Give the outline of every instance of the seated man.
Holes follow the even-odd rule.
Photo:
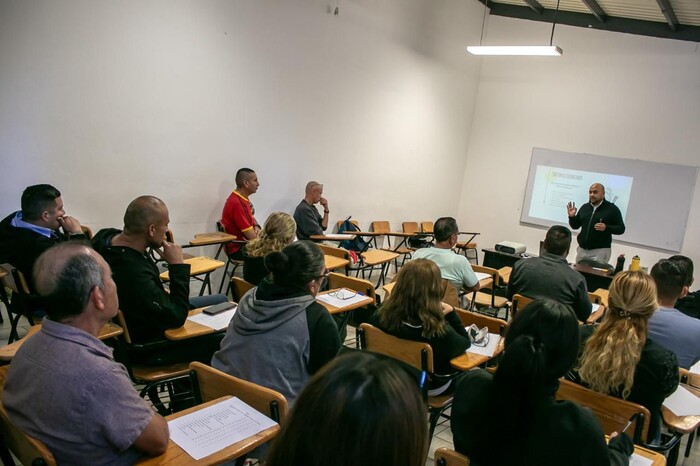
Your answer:
[[[28,186],[22,194],[21,203],[21,211],[14,212],[0,222],[0,263],[9,263],[22,272],[31,290],[33,290],[32,273],[32,268],[37,258],[46,250],[57,243],[71,239],[85,239],[78,220],[65,214],[60,192],[52,186],[47,184]]]
[[[448,281],[455,287],[457,291],[464,290],[468,292],[474,291],[479,289],[480,285],[468,259],[462,255],[456,254],[453,249],[457,243],[459,229],[455,219],[451,217],[443,217],[438,219],[434,224],[433,234],[435,239],[435,246],[431,248],[423,248],[419,249],[412,254],[413,259],[423,258],[428,259],[436,263],[441,273],[442,278]]]
[[[563,226],[555,225],[548,230],[544,243],[545,252],[541,256],[522,259],[516,262],[511,274],[507,290],[507,297],[510,301],[515,294],[520,294],[529,298],[549,298],[569,306],[573,309],[579,321],[586,322],[592,311],[592,305],[589,298],[586,283],[583,276],[568,265],[566,258],[569,253],[572,236],[570,230]]]
[[[328,201],[322,197],[323,191],[323,185],[315,181],[311,181],[306,185],[305,196],[296,208],[293,215],[297,225],[297,238],[300,240],[308,240],[311,235],[322,235],[327,228],[329,215]],[[325,211],[322,217],[314,205],[320,203]]]
[[[236,188],[228,197],[222,212],[221,222],[226,232],[236,236],[238,240],[251,240],[257,237],[261,228],[254,217],[255,210],[248,197],[258,191],[259,183],[256,173],[252,170],[248,168],[242,168],[237,171],[235,180],[236,184]],[[237,242],[226,244],[228,257],[237,260],[243,260],[242,243]]]
[[[700,318],[700,291],[691,292],[690,291],[683,297],[679,298],[676,302],[675,308],[687,315],[696,318]],[[685,271],[685,285],[689,290],[694,282],[694,265],[691,259],[682,255],[674,255],[668,259],[675,262]]]
[[[169,222],[169,212],[162,200],[152,196],[141,196],[130,203],[125,213],[123,231],[115,229],[103,229],[96,234],[93,241],[95,250],[101,254],[112,268],[121,306],[133,343],[146,343],[165,340],[164,330],[181,327],[187,318],[190,309],[226,301],[225,295],[215,295],[189,299],[190,264],[184,263],[181,246],[166,241],[165,236]],[[167,347],[134,354],[131,359],[142,364],[158,365],[197,360],[208,363],[222,338],[221,333],[174,342]],[[151,248],[168,263],[169,277],[169,293],[165,290],[156,265],[147,253],[147,248]]]
[[[668,259],[662,259],[652,267],[650,274],[656,284],[659,309],[650,317],[648,326],[650,339],[676,354],[679,366],[688,369],[700,360],[700,320],[687,316],[674,308],[677,299],[685,296],[689,290],[686,284],[686,270],[676,261]]]
[[[116,315],[119,305],[116,288],[109,267],[99,255],[84,245],[66,243],[52,248],[40,256],[35,267],[35,280],[37,293],[44,298],[48,317],[43,321],[41,330],[20,347],[11,364],[4,389],[3,403],[11,420],[25,433],[43,442],[55,457],[58,464],[132,464],[143,454],[156,455],[166,451],[169,435],[167,423],[136,392],[124,367],[113,360],[112,350],[97,338],[102,327]]]

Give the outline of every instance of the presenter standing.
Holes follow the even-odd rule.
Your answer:
[[[575,229],[581,228],[577,238],[578,244],[576,262],[580,262],[587,259],[605,263],[610,263],[612,235],[620,235],[625,232],[625,225],[619,208],[605,199],[605,187],[599,183],[594,183],[589,189],[589,202],[577,209],[574,202],[569,202],[567,206],[570,228]]]

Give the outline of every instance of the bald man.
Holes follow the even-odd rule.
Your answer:
[[[328,226],[329,212],[328,202],[323,196],[323,185],[315,181],[311,181],[306,184],[305,196],[296,208],[293,216],[297,225],[297,238],[300,240],[308,240],[311,235],[322,235]],[[320,214],[314,204],[320,204],[323,208],[323,215]]]
[[[577,237],[578,245],[576,263],[587,260],[605,263],[610,263],[612,235],[622,235],[625,231],[625,225],[619,208],[605,199],[605,187],[600,183],[593,183],[589,189],[589,203],[585,204],[578,210],[573,202],[569,202],[567,206],[567,212],[569,219],[569,224],[572,229],[582,228]]]
[[[170,221],[168,208],[163,201],[153,196],[140,196],[130,203],[124,216],[124,227],[122,231],[112,228],[100,230],[93,239],[93,245],[111,266],[117,287],[122,310],[128,326],[132,343],[147,343],[166,340],[163,332],[168,329],[182,327],[190,309],[226,301],[226,296],[218,295],[189,298],[190,265],[184,262],[182,248],[178,245],[167,241],[165,235]],[[143,364],[158,365],[197,360],[208,363],[223,335],[216,334],[172,343],[166,346],[134,354],[132,360]],[[159,276],[160,271],[147,252],[149,248],[167,262],[170,277],[168,294]]]
[[[167,447],[169,435],[167,423],[136,392],[124,367],[113,360],[112,350],[98,339],[100,329],[116,315],[119,305],[116,287],[108,265],[94,250],[75,242],[66,242],[50,248],[39,257],[34,268],[36,291],[44,300],[47,316],[40,331],[21,346],[12,361],[4,389],[3,404],[10,418],[22,431],[43,442],[55,457],[58,464],[133,464],[143,453],[154,455],[162,453]]]

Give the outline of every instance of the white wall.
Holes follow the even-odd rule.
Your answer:
[[[489,57],[483,59],[459,216],[461,228],[481,230],[480,247],[491,247],[500,240],[524,242],[535,254],[547,230],[519,224],[532,147],[695,166],[700,165],[700,46],[694,43],[643,37],[557,25],[553,41],[565,51],[561,58],[537,58]],[[484,44],[524,43],[543,44],[548,42],[551,25],[490,16]],[[696,187],[682,252],[700,262],[700,189]],[[613,254],[626,253],[628,265],[634,253],[641,255],[643,266],[650,266],[669,253],[633,246],[613,243]],[[587,193],[582,191],[577,205],[587,201]]]
[[[481,61],[466,58],[462,47],[480,33],[482,7],[476,2],[460,0],[357,0],[340,2],[340,15],[332,15],[336,1],[310,0],[149,0],[105,1],[89,0],[0,0],[0,214],[17,210],[23,187],[45,181],[61,189],[68,212],[92,227],[119,226],[127,203],[140,194],[154,194],[165,200],[171,210],[171,227],[182,242],[198,231],[211,231],[232,188],[235,171],[242,166],[254,167],[262,183],[253,199],[261,223],[272,210],[293,210],[310,178],[324,183],[333,221],[351,214],[366,226],[370,220],[388,219],[398,227],[401,220],[428,220],[443,212],[457,213]]]

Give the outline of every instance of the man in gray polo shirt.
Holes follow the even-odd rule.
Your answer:
[[[96,252],[86,246],[74,243],[63,243],[49,249],[40,256],[34,267],[36,291],[44,299],[47,318],[43,321],[41,331],[29,339],[18,351],[10,367],[5,385],[3,403],[10,418],[21,430],[46,444],[59,464],[133,464],[142,454],[155,455],[165,452],[169,436],[167,423],[136,392],[124,367],[113,360],[112,351],[97,338],[102,327],[118,312],[118,297],[109,266]]]
[[[544,243],[545,253],[538,257],[527,258],[517,261],[511,274],[507,290],[507,298],[511,299],[516,294],[520,294],[529,298],[549,298],[571,307],[574,311],[579,321],[585,322],[591,314],[592,306],[589,298],[585,279],[582,275],[570,267],[566,259],[569,253],[572,235],[570,230],[563,226],[555,225],[548,230]]]
[[[300,240],[308,240],[311,235],[322,235],[328,226],[329,212],[328,202],[323,196],[323,185],[315,181],[311,181],[306,185],[305,196],[297,206],[293,215],[297,225],[297,238]],[[314,204],[320,204],[323,208],[323,215],[320,214]]]

